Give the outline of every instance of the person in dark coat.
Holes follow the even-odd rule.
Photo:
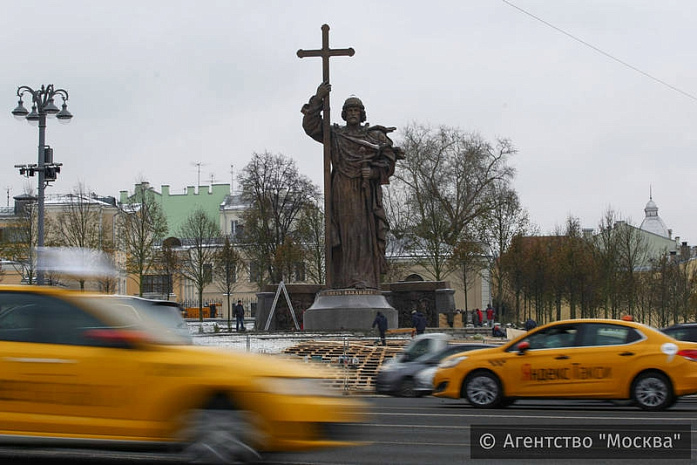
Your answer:
[[[455,310],[451,310],[446,313],[446,320],[449,327],[452,328],[454,327],[454,318]]]
[[[426,318],[422,312],[418,311],[412,311],[412,324],[416,331],[417,336],[424,333],[427,323]]]
[[[237,304],[233,306],[233,313],[235,317],[236,321],[236,331],[239,332],[241,327],[241,331],[245,331],[244,320],[244,308],[241,300],[238,300]]]
[[[495,337],[500,337],[502,338],[506,336],[505,330],[503,330],[499,324],[497,324],[493,326],[492,331],[492,336]]]
[[[528,332],[529,331],[537,326],[537,323],[531,318],[529,318],[525,323],[525,328]]]
[[[386,345],[385,333],[388,327],[388,322],[386,317],[382,313],[378,311],[376,316],[371,327],[375,328],[377,326],[380,336],[381,341],[383,346],[387,346]]]

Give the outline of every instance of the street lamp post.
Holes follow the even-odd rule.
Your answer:
[[[33,176],[34,172],[38,173],[38,209],[37,246],[39,250],[39,262],[40,260],[40,251],[44,244],[44,191],[47,181],[55,180],[56,173],[60,171],[59,164],[53,163],[53,150],[45,145],[45,133],[47,116],[54,116],[61,122],[68,123],[73,116],[67,109],[68,93],[65,89],[55,89],[53,84],[46,86],[42,85],[40,89],[35,90],[27,86],[20,86],[16,92],[19,99],[18,105],[11,113],[18,119],[23,118],[33,124],[38,122],[39,130],[38,161],[37,165],[17,165],[21,173]],[[32,109],[31,113],[23,106],[23,97],[28,94],[32,97]],[[38,265],[36,275],[38,285],[44,285],[44,273],[42,268]],[[53,101],[57,95],[62,99],[62,109],[58,108]]]

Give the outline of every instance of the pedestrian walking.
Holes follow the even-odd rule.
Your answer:
[[[385,334],[388,327],[388,322],[386,317],[379,311],[378,311],[372,325],[373,328],[377,327],[380,337],[381,342],[383,346],[386,346],[386,341]]]

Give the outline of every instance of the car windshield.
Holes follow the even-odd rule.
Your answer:
[[[151,342],[171,345],[191,344],[192,340],[187,328],[176,307],[152,305],[145,299],[109,296],[76,296],[75,299],[93,308],[107,321],[115,327],[133,329],[146,332],[150,338]]]

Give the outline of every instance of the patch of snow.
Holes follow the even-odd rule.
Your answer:
[[[259,353],[277,354],[281,353],[287,348],[303,342],[322,340],[340,343],[347,341],[367,340],[371,341],[376,340],[376,336],[362,336],[346,332],[326,333],[300,332],[279,332],[275,333],[265,332],[253,332],[253,325],[247,324],[247,332],[235,332],[234,325],[231,333],[227,331],[227,322],[204,321],[203,323],[189,321],[188,325],[195,345],[210,346],[215,346],[226,349],[237,350]]]

